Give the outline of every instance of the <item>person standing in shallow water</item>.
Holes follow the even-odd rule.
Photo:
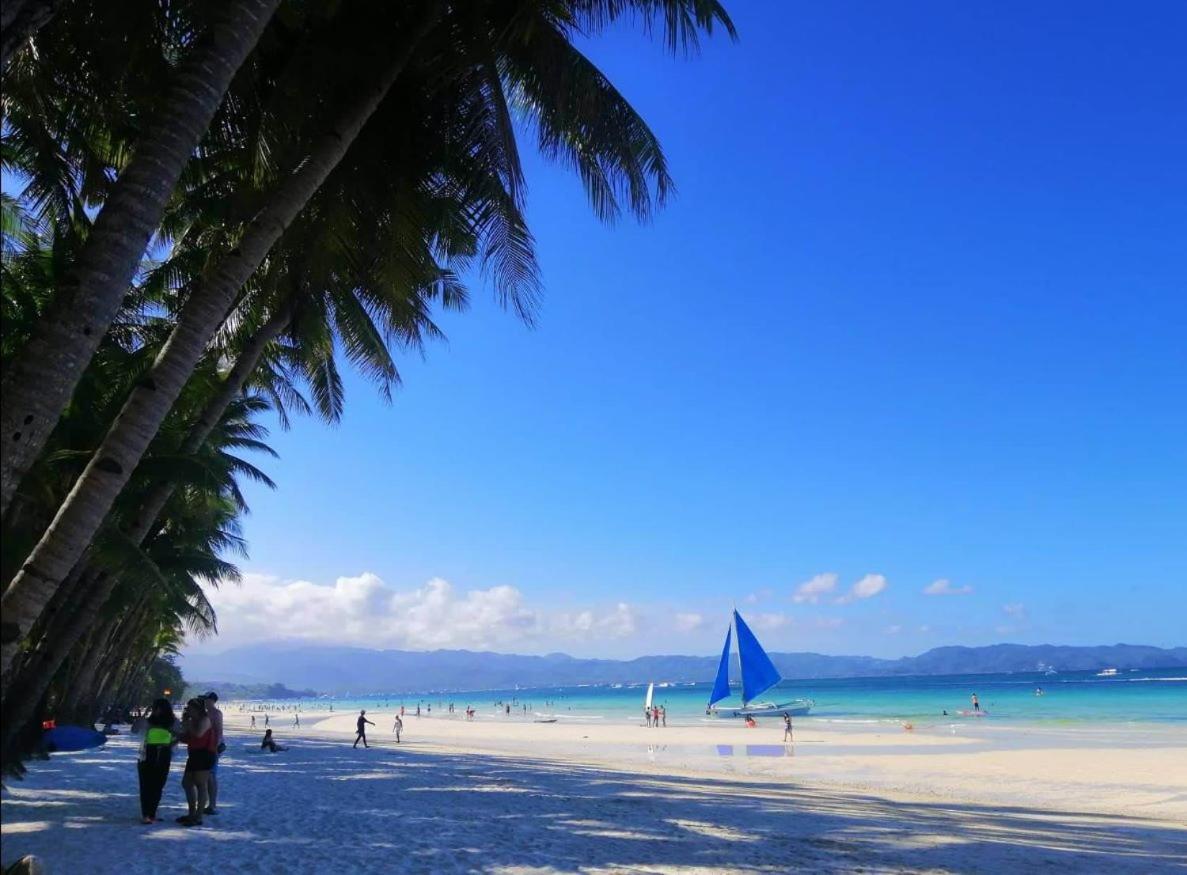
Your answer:
[[[971,701],[974,711],[980,711],[980,706],[979,699],[976,693],[973,693],[971,697]]]
[[[360,739],[363,743],[365,748],[369,747],[366,739],[365,728],[366,725],[376,725],[365,718],[365,710],[362,710],[359,717],[356,722],[357,733],[353,748],[357,748]]]

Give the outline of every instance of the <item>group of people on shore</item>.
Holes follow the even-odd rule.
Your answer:
[[[223,733],[223,715],[217,706],[218,694],[211,691],[202,696],[190,699],[184,707],[181,719],[177,719],[170,703],[164,698],[155,700],[145,721],[144,736],[138,759],[138,773],[142,824],[157,823],[158,809],[172,763],[173,749],[183,742],[188,750],[181,784],[187,800],[187,813],[175,819],[184,826],[202,825],[204,816],[218,814],[218,760],[226,748]]]
[[[644,707],[644,716],[647,727],[652,728],[666,727],[666,706],[653,706],[651,707]]]

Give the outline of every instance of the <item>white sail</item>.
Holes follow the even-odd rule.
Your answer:
[[[649,683],[645,700],[645,709],[650,710],[653,706],[654,683]]]

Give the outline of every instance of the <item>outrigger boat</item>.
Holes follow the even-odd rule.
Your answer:
[[[728,629],[716,678],[706,712],[709,716],[734,718],[759,717],[782,717],[785,713],[792,716],[807,715],[815,703],[812,699],[800,698],[784,702],[754,701],[760,696],[781,682],[782,677],[752,632],[735,609]],[[731,696],[729,676],[732,635],[736,631],[742,686],[742,707],[718,707],[717,703]]]

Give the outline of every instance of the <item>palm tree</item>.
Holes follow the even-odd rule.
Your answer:
[[[215,8],[206,33],[197,38],[176,73],[154,122],[148,127],[96,217],[84,247],[26,348],[4,376],[0,397],[0,515],[5,514],[21,478],[38,455],[119,307],[153,233],[158,227],[184,167],[209,126],[234,75],[263,32],[280,0],[222,0]]]
[[[708,29],[715,20],[732,30],[718,4],[707,0],[671,0],[665,3],[578,2],[547,4],[489,4],[448,15],[435,3],[412,25],[404,25],[402,41],[382,69],[328,134],[313,141],[302,164],[276,188],[229,253],[216,260],[188,296],[173,333],[152,368],[132,394],[38,545],[4,594],[3,608],[12,625],[5,634],[3,668],[10,664],[13,651],[86,548],[244,284],[265,258],[268,251],[342,158],[423,43],[423,64],[432,66],[434,83],[446,79],[453,95],[459,84],[471,84],[468,100],[489,106],[494,131],[503,133],[503,153],[510,153],[515,138],[506,121],[508,100],[536,123],[544,151],[569,161],[579,170],[598,215],[610,219],[625,205],[645,217],[668,190],[667,172],[656,139],[621,96],[570,42],[578,27],[595,28],[638,7],[646,14],[662,13],[670,46],[687,45],[699,28]],[[517,267],[499,274],[499,265],[519,265],[530,238],[522,225],[504,220],[513,210],[518,164],[501,181],[512,189],[511,203],[488,203],[489,212],[472,217],[476,223],[500,234],[487,242],[487,254],[493,256],[496,285],[517,297],[518,284],[535,278]],[[447,126],[452,114],[465,107],[438,105],[439,124]],[[485,157],[458,153],[450,157],[458,163],[482,163]],[[466,191],[466,181],[450,182],[446,187]],[[458,79],[446,74],[460,68]]]
[[[240,450],[272,452],[261,440],[267,433],[250,419],[268,407],[265,400],[249,396],[235,401],[196,458],[162,453],[139,473],[137,485],[125,499],[130,506],[142,500],[164,471],[181,482],[144,545],[134,544],[112,525],[101,534],[83,572],[89,583],[40,621],[29,648],[16,663],[4,703],[5,726],[0,745],[6,767],[13,768],[24,752],[17,743],[24,726],[35,717],[49,687],[67,671],[71,678],[57,697],[61,714],[87,722],[95,719],[94,707],[106,688],[119,681],[112,675],[116,667],[133,668],[141,663],[141,654],[132,652],[130,641],[141,634],[147,625],[165,618],[167,627],[179,617],[188,621],[192,632],[213,631],[215,617],[200,587],[238,579],[238,570],[221,556],[227,553],[244,555],[245,548],[235,519],[247,509],[235,480],[244,477],[272,485],[264,474],[237,455]]]

